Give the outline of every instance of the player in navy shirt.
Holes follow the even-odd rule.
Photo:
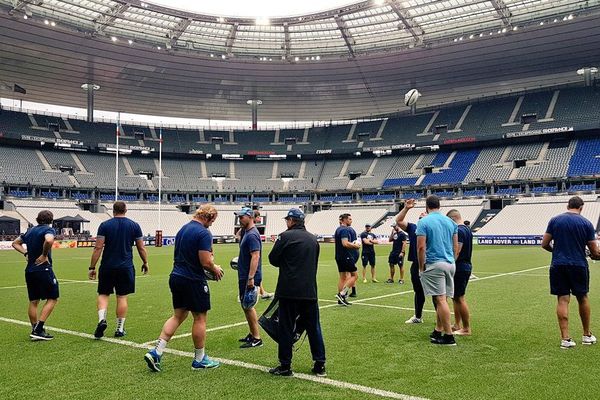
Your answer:
[[[367,283],[366,274],[366,269],[367,265],[371,265],[371,274],[372,282],[377,283],[378,281],[375,274],[376,257],[374,245],[377,244],[376,235],[372,231],[372,227],[369,223],[365,225],[365,230],[361,233],[360,237],[362,244],[362,252],[361,257],[363,269],[362,271],[363,283]]]
[[[216,219],[218,214],[214,206],[206,204],[197,209],[193,219],[179,230],[176,236],[173,268],[169,280],[169,286],[172,294],[173,314],[164,324],[155,348],[145,354],[144,359],[152,372],[161,372],[161,357],[169,341],[191,312],[193,317],[192,334],[195,350],[192,366],[194,370],[219,367],[220,363],[206,356],[205,349],[207,312],[211,308],[209,287],[206,280],[205,270],[209,272],[215,280],[220,280],[224,274],[220,266],[214,264],[214,258],[212,248],[212,234],[208,229]]]
[[[392,242],[392,249],[389,255],[388,260],[390,271],[390,277],[385,283],[394,283],[395,267],[398,264],[400,276],[399,284],[404,284],[404,270],[403,266],[407,242],[407,236],[395,222],[392,226],[392,231],[389,237],[389,242]]]
[[[398,227],[407,233],[409,241],[409,249],[408,260],[412,262],[410,270],[411,278],[414,294],[414,303],[415,315],[404,322],[408,324],[422,323],[423,321],[422,315],[425,302],[425,297],[423,288],[419,276],[419,268],[417,254],[417,237],[416,235],[417,225],[406,221],[407,214],[415,205],[415,199],[410,199],[405,201],[403,209],[400,212],[396,217],[396,223]],[[422,218],[425,214],[423,214],[418,218]]]
[[[262,279],[261,257],[262,249],[262,243],[260,235],[255,225],[253,212],[251,208],[243,207],[241,210],[234,213],[238,216],[243,234],[240,244],[238,260],[238,285],[240,300],[241,302],[247,290],[254,290],[255,287],[260,287]],[[241,348],[246,348],[261,347],[263,343],[260,337],[260,333],[256,311],[253,307],[243,309],[245,316],[249,326],[250,333],[245,337],[241,339]]]
[[[454,335],[465,336],[471,336],[470,317],[468,305],[465,299],[466,290],[472,271],[472,248],[473,236],[471,230],[465,225],[459,210],[452,209],[446,215],[454,221],[458,226],[458,238],[459,252],[458,257],[455,262],[456,268],[454,279],[454,288],[453,305],[455,320],[454,326],[452,328]]]
[[[550,284],[551,294],[557,296],[558,303],[556,309],[561,336],[561,348],[570,348],[575,346],[575,341],[570,337],[568,323],[568,311],[571,293],[576,296],[579,306],[579,311],[583,328],[582,345],[596,344],[596,337],[590,332],[590,306],[587,294],[589,290],[589,271],[585,251],[586,245],[589,249],[591,258],[595,260],[600,259],[600,250],[592,223],[581,215],[584,203],[580,197],[574,196],[568,201],[567,212],[559,215],[550,220],[542,241],[542,247],[553,254],[550,269]]]
[[[97,300],[98,322],[94,335],[97,340],[102,337],[107,327],[106,317],[110,294],[115,293],[117,297],[116,313],[117,321],[114,337],[125,337],[124,325],[128,307],[127,295],[135,292],[135,271],[133,261],[132,245],[135,245],[143,263],[141,268],[142,274],[147,274],[148,270],[147,255],[140,226],[125,216],[127,211],[126,204],[121,201],[116,201],[113,205],[113,218],[100,224],[97,235],[95,247],[91,258],[88,276],[90,280],[96,279],[96,265],[100,257],[102,256],[98,277],[98,296]]]
[[[25,275],[29,300],[28,314],[32,329],[30,336],[31,340],[50,340],[54,337],[44,330],[44,324],[56,305],[59,294],[59,285],[53,270],[51,251],[54,240],[55,231],[51,226],[53,219],[53,214],[47,210],[39,211],[36,220],[38,224],[16,239],[12,244],[13,248],[25,256],[27,260]],[[38,310],[39,300],[46,300],[38,319]]]
[[[340,225],[336,230],[334,235],[335,245],[335,258],[339,272],[338,291],[336,297],[340,305],[348,306],[352,304],[347,301],[348,290],[354,286],[357,279],[357,272],[356,263],[359,257],[358,249],[361,247],[360,241],[357,241],[357,234],[351,226],[352,222],[351,214],[345,213],[339,216]]]

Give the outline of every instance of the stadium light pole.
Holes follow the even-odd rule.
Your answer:
[[[159,196],[158,203],[158,230],[162,230],[161,219],[161,215],[162,193],[162,146],[163,142],[162,133],[162,125],[159,131],[159,177],[158,198]]]
[[[99,85],[92,83],[86,83],[81,85],[81,88],[87,92],[87,119],[86,117],[87,122],[93,122],[94,104],[94,92],[100,89]]]
[[[116,141],[115,162],[115,197],[114,201],[118,201],[118,188],[119,168],[118,160],[119,152],[119,139],[121,126],[120,125],[120,112],[118,112],[117,116],[116,137]]]

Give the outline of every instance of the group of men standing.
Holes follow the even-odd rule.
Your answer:
[[[472,270],[471,260],[473,235],[462,219],[459,210],[452,209],[446,215],[440,214],[440,199],[430,195],[426,200],[426,212],[420,215],[417,224],[407,222],[407,215],[415,206],[415,199],[407,200],[397,217],[389,240],[393,243],[389,257],[390,275],[388,282],[394,282],[394,266],[403,264],[406,253],[406,237],[410,244],[408,258],[414,295],[414,315],[405,323],[414,324],[423,323],[423,310],[426,295],[432,298],[436,315],[435,327],[429,338],[433,344],[456,346],[455,335],[471,335],[470,316],[465,294]],[[270,264],[279,269],[276,294],[279,305],[279,365],[269,371],[272,375],[292,376],[291,362],[296,324],[301,319],[307,332],[314,363],[312,372],[318,376],[325,376],[325,349],[319,318],[316,276],[320,251],[316,236],[306,231],[304,213],[298,209],[290,209],[285,218],[287,230],[280,235],[269,255]],[[209,229],[219,215],[214,206],[207,204],[198,208],[192,220],[181,228],[176,236],[173,266],[168,283],[172,294],[173,315],[165,322],[154,348],[145,354],[144,359],[152,371],[160,372],[162,355],[175,332],[191,313],[193,317],[192,338],[195,349],[192,370],[219,367],[219,362],[208,357],[205,351],[207,313],[211,308],[208,279],[219,281],[223,276],[223,269],[214,263],[213,238]],[[600,259],[600,251],[593,225],[581,215],[583,200],[576,196],[569,200],[567,212],[551,219],[541,246],[552,254],[550,277],[551,294],[557,296],[557,314],[561,336],[561,348],[573,348],[576,344],[569,334],[568,321],[568,307],[571,293],[577,298],[583,330],[582,345],[596,344],[596,338],[590,330],[589,271],[586,256],[586,246],[592,259]],[[93,337],[102,338],[108,326],[107,315],[109,296],[114,293],[117,297],[115,337],[123,337],[128,305],[127,296],[135,291],[135,273],[132,250],[134,244],[142,261],[141,273],[148,273],[148,263],[140,226],[125,216],[127,211],[125,203],[118,201],[113,204],[113,218],[100,225],[88,272],[89,279],[98,279],[98,323]],[[13,241],[13,247],[27,258],[25,274],[29,299],[29,316],[32,340],[50,340],[54,337],[45,331],[45,323],[59,299],[59,285],[53,271],[51,252],[55,233],[51,226],[54,217],[49,210],[38,213],[38,225]],[[255,224],[256,216],[252,209],[244,207],[237,214],[241,226],[238,265],[238,285],[240,302],[249,327],[249,334],[240,340],[242,348],[261,347],[262,343],[255,306],[262,280],[262,241]],[[363,249],[363,267],[371,265],[372,279],[375,283],[375,238],[369,225],[359,239],[352,227],[352,215],[345,213],[339,216],[340,225],[335,232],[335,258],[339,274],[337,301],[341,306],[350,306],[349,296],[356,296],[357,264],[361,245]],[[448,297],[453,300],[455,320],[452,325]],[[39,301],[47,300],[38,316]],[[101,256],[100,272],[96,275],[96,266]]]

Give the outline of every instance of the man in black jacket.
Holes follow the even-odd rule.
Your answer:
[[[326,376],[325,365],[325,349],[320,325],[316,277],[319,252],[319,245],[315,236],[306,231],[304,224],[304,213],[298,209],[290,209],[285,218],[288,230],[282,233],[274,245],[269,255],[269,260],[272,265],[280,269],[275,296],[279,299],[279,322],[280,334],[278,352],[280,365],[269,370],[272,375],[287,376],[293,375],[291,368],[293,342],[296,322],[300,317],[305,323],[314,365],[312,372],[316,375],[322,377]]]

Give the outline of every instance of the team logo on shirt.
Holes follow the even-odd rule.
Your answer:
[[[204,288],[205,293],[208,293],[209,291],[209,289],[207,285],[205,285]]]

